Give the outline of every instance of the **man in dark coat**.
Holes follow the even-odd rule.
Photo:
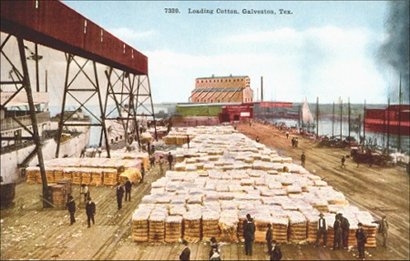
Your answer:
[[[318,229],[317,234],[316,247],[319,247],[320,243],[320,240],[323,234],[323,239],[324,247],[326,247],[327,241],[327,226],[326,221],[323,216],[325,216],[321,213],[320,212],[320,217],[318,221]]]
[[[252,218],[251,218],[250,214],[246,214],[247,220],[244,221],[243,230],[243,236],[245,240],[245,254],[248,255],[252,255],[252,248],[254,239],[255,231],[255,225]]]
[[[141,174],[141,178],[140,183],[143,183],[144,182],[145,172],[145,167],[144,162],[141,162],[141,168],[140,170]]]
[[[70,195],[66,204],[66,206],[69,212],[70,216],[70,225],[71,225],[76,222],[75,217],[74,215],[76,210],[76,205],[73,196]]]
[[[117,183],[116,191],[117,203],[118,209],[119,211],[122,207],[122,201],[124,193],[124,189],[122,185],[119,183]]]
[[[131,201],[131,191],[132,185],[131,181],[127,178],[127,182],[126,180],[124,187],[125,187],[125,200],[126,202],[128,198],[128,201]]]
[[[94,216],[96,212],[96,206],[94,202],[92,201],[90,197],[89,197],[87,202],[86,205],[86,211],[88,227],[89,228],[91,224],[91,220],[94,225],[95,223]]]
[[[182,241],[182,242],[185,246],[184,250],[181,253],[179,257],[179,260],[184,261],[189,261],[190,259],[190,252],[191,252],[188,246],[188,242],[185,240]]]
[[[270,260],[273,261],[277,261],[281,260],[282,256],[281,249],[279,243],[276,243],[272,252],[270,256]]]
[[[350,224],[347,218],[342,216],[342,214],[340,214],[341,224],[342,230],[343,246],[346,250],[348,247],[348,240],[349,234]]]
[[[169,165],[169,169],[171,170],[172,169],[173,157],[171,154],[171,153],[170,151],[167,157]]]
[[[367,236],[362,226],[362,223],[358,223],[358,228],[356,231],[357,248],[359,253],[359,259],[364,259],[365,257],[365,244],[367,240]]]
[[[301,159],[301,163],[302,167],[306,167],[305,166],[306,157],[304,152],[302,152]]]
[[[342,246],[342,229],[340,217],[340,214],[336,214],[336,217],[333,228],[334,228],[334,235],[333,250],[340,249]]]
[[[272,252],[272,241],[273,237],[272,232],[273,234],[272,227],[272,226],[269,222],[268,227],[268,229],[267,229],[265,238],[267,243],[268,252],[269,256]]]

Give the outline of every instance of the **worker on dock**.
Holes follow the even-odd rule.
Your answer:
[[[190,147],[190,138],[188,134],[187,136],[187,142],[188,150]]]
[[[272,226],[269,222],[268,226],[268,230],[267,228],[265,239],[267,244],[268,251],[268,254],[271,255],[272,251],[273,235]]]
[[[278,242],[274,241],[273,244],[274,244],[272,254],[271,252],[270,259],[272,261],[280,261],[282,258],[282,254],[281,250],[280,245]]]
[[[127,178],[127,179],[124,186],[125,188],[125,200],[126,202],[128,198],[128,201],[131,201],[131,191],[132,185],[131,181]]]
[[[326,221],[324,218],[323,212],[319,214],[318,227],[316,243],[316,247],[319,247],[320,245],[320,240],[323,234],[323,239],[324,247],[326,247],[327,243],[327,226]]]
[[[379,227],[378,232],[382,234],[383,240],[383,244],[382,242],[383,247],[387,247],[387,243],[388,233],[389,225],[386,218],[386,215],[383,215],[381,220],[372,222],[375,223],[379,224]]]
[[[289,137],[289,133],[290,132],[286,131],[286,136],[287,140]]]
[[[302,167],[305,167],[306,156],[303,150],[301,157],[301,163]]]
[[[71,225],[76,222],[75,217],[76,206],[75,201],[72,195],[69,195],[68,200],[66,204],[66,206],[69,212],[70,216],[70,225]]]
[[[153,168],[155,165],[155,156],[153,153],[152,156],[151,154],[149,158],[150,164],[150,168]]]
[[[169,165],[169,170],[172,170],[173,157],[171,153],[170,151],[167,157]]]
[[[340,214],[341,225],[342,231],[343,247],[344,249],[348,249],[348,240],[349,234],[350,224],[347,218]]]
[[[118,181],[116,188],[116,194],[118,210],[120,210],[122,207],[122,201],[124,193],[124,189],[122,185]]]
[[[342,228],[341,223],[340,214],[339,212],[336,216],[335,221],[333,226],[334,230],[334,235],[333,250],[339,249],[342,248],[343,239],[342,236]]]
[[[179,260],[184,261],[189,261],[190,259],[190,254],[191,252],[188,246],[188,242],[185,240],[183,240],[182,243],[185,247],[181,253],[179,257]]]
[[[141,164],[141,179],[140,183],[143,183],[144,182],[145,170],[145,166],[143,161]]]
[[[345,168],[346,167],[345,164],[346,159],[344,155],[343,155],[341,159],[341,168]]]
[[[94,202],[92,200],[90,196],[86,204],[86,212],[87,218],[88,228],[90,228],[91,222],[92,220],[93,225],[95,224],[95,220],[94,218],[96,211],[96,206]]]
[[[358,223],[358,229],[356,230],[356,234],[355,234],[357,242],[357,247],[359,254],[359,259],[365,260],[365,244],[367,240],[367,236],[365,231],[364,231],[362,223]]]
[[[84,203],[88,201],[87,200],[90,196],[90,192],[88,186],[86,184],[82,184],[80,188],[80,194],[82,194],[84,198]]]
[[[252,255],[252,251],[253,243],[255,236],[255,225],[252,218],[250,214],[247,214],[246,217],[247,218],[244,222],[243,229],[243,236],[245,240],[245,254],[248,255]]]

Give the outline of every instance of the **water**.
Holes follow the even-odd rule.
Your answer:
[[[319,120],[319,136],[323,135],[330,136],[340,136],[340,121],[335,121],[332,129],[332,121],[324,119],[325,120]],[[383,147],[387,147],[387,135],[384,133],[379,133],[366,131],[366,140],[367,142],[371,141],[371,144]],[[289,127],[294,127],[298,126],[298,121],[293,119],[272,119],[271,122],[276,123],[283,123]],[[400,141],[402,151],[406,151],[409,152],[410,148],[410,136],[403,136],[402,134],[401,139],[401,143]],[[398,145],[398,135],[390,134],[389,141],[389,145],[390,149],[397,149]],[[349,126],[347,121],[342,121],[342,136],[348,136],[348,130]],[[358,141],[360,140],[360,136],[363,136],[363,132],[357,132],[351,128],[350,136],[354,137]],[[316,134],[316,128],[310,129]]]

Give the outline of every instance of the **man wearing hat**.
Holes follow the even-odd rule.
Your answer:
[[[255,225],[252,218],[250,214],[247,214],[246,216],[247,220],[244,221],[243,230],[243,236],[245,240],[245,254],[248,255],[252,255],[252,247],[254,239],[255,233]]]
[[[357,246],[359,254],[359,259],[362,259],[362,261],[365,257],[365,244],[367,240],[367,236],[363,228],[363,227],[362,223],[358,223],[358,229],[356,230],[356,234]]]
[[[323,213],[320,213],[318,223],[317,229],[317,234],[316,247],[319,247],[320,243],[320,240],[323,234],[323,239],[324,247],[326,247],[327,241],[327,226],[326,221],[323,216],[324,216]]]

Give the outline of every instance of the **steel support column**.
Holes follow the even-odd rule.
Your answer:
[[[37,155],[41,178],[42,179],[43,207],[50,207],[50,204],[46,203],[50,200],[48,186],[45,172],[43,156],[41,148],[42,146],[37,123],[36,110],[34,105],[34,101],[29,74],[25,50],[24,41],[22,37],[16,37],[19,54],[19,58],[21,65],[22,72],[19,71],[12,61],[7,55],[3,49],[12,36],[10,33],[1,44],[0,49],[1,53],[12,68],[9,74],[12,81],[1,81],[0,84],[1,88],[0,89],[1,93],[4,89],[8,89],[7,85],[15,85],[15,90],[11,91],[14,93],[5,101],[0,101],[2,102],[0,106],[2,110],[6,110],[7,104],[15,98],[21,91],[25,91],[27,96],[27,102],[29,106],[29,112],[32,129],[32,131],[20,121],[17,117],[11,116],[11,118],[21,126],[30,136],[22,137],[6,137],[0,136],[0,141],[11,139],[15,141],[20,138],[29,140],[33,140],[35,146],[30,155]],[[24,166],[30,159],[23,161]],[[13,74],[14,74],[17,79],[14,79]],[[38,64],[35,69],[38,70]]]
[[[89,60],[87,60],[81,65],[72,54],[66,54],[67,62],[62,107],[60,115],[57,142],[56,157],[58,157],[61,143],[61,136],[65,127],[74,126],[68,122],[78,110],[84,109],[89,113],[91,120],[96,121],[94,122],[75,123],[76,126],[100,126],[105,137],[105,148],[107,151],[107,156],[110,157],[110,149],[105,122],[105,118],[98,77],[96,65],[96,61],[92,61],[94,80],[86,73],[85,68]],[[100,115],[99,117],[87,107],[87,102],[96,95],[97,96]],[[67,97],[71,97],[78,107],[73,111],[72,111],[66,116],[65,112],[67,103]],[[80,74],[84,75],[89,82],[91,86],[81,83],[80,87],[75,88],[72,85]],[[78,66],[78,70],[71,80],[69,80],[70,72],[70,68],[73,63]],[[83,97],[89,96],[84,101],[80,101],[79,93],[80,91]]]
[[[27,95],[28,105],[29,103],[30,116],[32,124],[32,130],[33,128],[32,136],[35,144],[35,148],[37,152],[37,156],[40,169],[40,173],[42,181],[43,195],[43,207],[50,207],[50,204],[46,203],[50,200],[46,175],[45,170],[43,156],[41,147],[42,147],[38,129],[36,114],[33,97],[29,76],[26,58],[24,46],[24,42],[22,38],[18,37],[17,39],[20,57],[23,73],[23,85]]]

